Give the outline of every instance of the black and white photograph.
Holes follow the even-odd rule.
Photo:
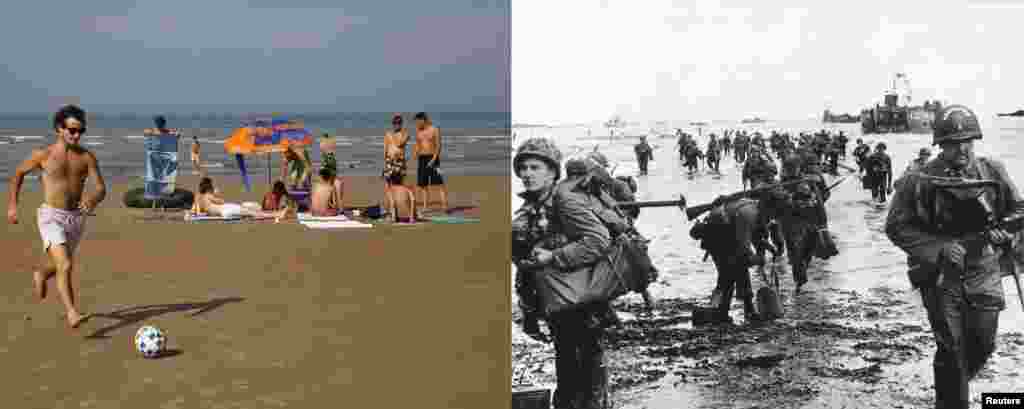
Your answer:
[[[1020,51],[1024,2],[1007,0],[820,2],[798,1],[627,1],[551,2],[520,0],[512,10],[511,323],[512,408],[572,409],[803,408],[966,408],[1013,407],[1013,395],[1024,400],[1024,296],[1020,275],[1024,269],[1024,155],[1024,55]]]

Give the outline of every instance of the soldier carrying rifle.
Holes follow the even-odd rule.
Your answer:
[[[1024,209],[1024,202],[1002,163],[993,159],[974,155],[974,141],[983,138],[977,117],[967,107],[956,105],[946,108],[936,117],[932,142],[941,148],[940,154],[915,172],[909,172],[896,190],[886,224],[886,232],[891,241],[909,255],[909,278],[914,287],[919,288],[937,346],[934,360],[935,408],[968,408],[970,396],[968,382],[978,374],[994,350],[999,314],[1005,307],[1002,278],[1009,273],[1016,279],[1016,268],[1022,260],[1019,229]],[[1017,220],[1014,224],[1000,221]]]

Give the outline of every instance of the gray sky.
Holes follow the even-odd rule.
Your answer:
[[[345,111],[349,112],[436,111],[505,112],[509,111],[509,0],[448,0],[441,2],[397,1],[292,0],[144,1],[63,2],[43,1],[6,3],[0,17],[0,91],[0,112],[36,112],[49,109],[55,99],[76,96],[89,110],[147,112],[152,108],[191,112],[205,108],[223,112],[226,105],[244,112],[249,105],[288,110]]]
[[[1024,0],[868,0],[857,2],[794,0],[764,1],[605,0],[585,3],[518,0],[512,12],[514,53],[512,73],[515,86],[512,99],[514,123],[569,123],[607,119],[617,113],[627,120],[690,119],[737,119],[754,115],[772,119],[802,119],[819,116],[828,104],[836,111],[857,114],[861,108],[879,100],[896,72],[908,73],[915,102],[938,98],[947,102],[965,104],[984,116],[1024,108],[1024,57],[1018,45],[1024,19]]]

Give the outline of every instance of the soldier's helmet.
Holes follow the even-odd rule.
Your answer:
[[[931,155],[931,150],[927,148],[921,148],[919,151],[919,156],[923,157],[927,157]]]
[[[951,141],[964,141],[983,138],[979,122],[975,114],[968,108],[962,105],[952,105],[939,112],[934,122],[933,131],[933,145],[938,145],[944,142]]]
[[[518,176],[520,162],[529,158],[536,158],[544,161],[555,170],[555,181],[561,178],[561,166],[562,154],[553,141],[545,138],[532,138],[523,142],[519,147],[513,160],[514,170]]]

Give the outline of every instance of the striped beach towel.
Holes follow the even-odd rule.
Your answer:
[[[166,133],[158,135],[147,136],[145,140],[146,169],[144,198],[150,200],[162,198],[174,193],[178,166],[178,145],[179,135],[175,133]]]

